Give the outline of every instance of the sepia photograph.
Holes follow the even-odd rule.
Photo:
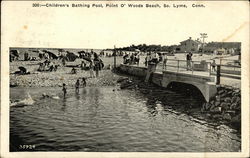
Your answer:
[[[71,157],[60,153],[70,154],[74,156],[91,157],[191,157],[195,156],[202,157],[248,157],[249,153],[249,22],[249,1],[204,1],[200,2],[190,1],[114,1],[110,2],[96,1],[4,1],[0,4],[2,9],[1,46],[1,157]]]

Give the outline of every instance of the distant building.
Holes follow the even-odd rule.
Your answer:
[[[241,43],[239,42],[211,42],[207,43],[204,47],[204,52],[206,53],[223,54],[228,54],[235,55],[240,54],[241,48]]]
[[[184,41],[180,42],[180,46],[179,44],[176,48],[176,52],[199,52],[200,48],[201,50],[202,43],[197,39],[198,40],[193,40],[190,36],[190,38]]]

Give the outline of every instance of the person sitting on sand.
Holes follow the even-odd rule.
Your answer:
[[[83,76],[82,81],[83,88],[84,87],[86,87],[86,80]]]
[[[43,63],[40,63],[39,66],[38,71],[44,71],[44,68]]]
[[[109,64],[107,67],[108,71],[109,70],[111,69],[111,65]]]
[[[71,74],[76,74],[77,72],[74,66],[71,71]]]
[[[94,68],[93,64],[93,60],[91,60],[89,64],[90,78],[94,77],[93,66]]]
[[[63,89],[62,90],[64,95],[64,99],[66,97],[67,89],[66,90],[66,85],[67,84],[63,83]]]
[[[54,68],[54,67],[53,63],[49,68],[49,71],[52,72]]]
[[[58,65],[55,65],[54,67],[54,71],[57,71],[58,67]]]
[[[85,70],[86,68],[86,63],[83,61],[82,61],[80,66],[81,68],[81,70]]]
[[[65,66],[66,64],[66,60],[64,56],[62,59],[62,65]]]
[[[75,91],[78,95],[79,93],[79,91],[80,83],[78,78],[75,84]]]

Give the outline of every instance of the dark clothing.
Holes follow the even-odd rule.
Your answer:
[[[86,87],[86,79],[84,78],[82,78],[82,83],[83,87]]]
[[[67,91],[65,87],[63,87],[62,91],[65,93],[67,93]]]
[[[65,86],[63,86],[62,92],[63,90],[64,97],[65,99],[67,91]]]
[[[94,70],[96,71],[101,70],[101,60],[99,59],[94,59]]]
[[[191,65],[192,58],[192,54],[190,53],[188,53],[186,57],[187,61],[187,70],[191,70],[192,68],[192,63]]]

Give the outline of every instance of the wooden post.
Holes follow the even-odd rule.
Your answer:
[[[209,62],[209,76],[211,76],[211,62]]]
[[[191,61],[191,65],[192,73],[193,75],[193,61]]]
[[[177,72],[179,72],[179,60],[177,60]]]
[[[114,68],[116,68],[116,49],[114,45]]]
[[[168,62],[166,61],[165,69],[167,72],[167,64]],[[167,60],[167,59],[166,58],[166,60]]]
[[[221,73],[220,75],[221,65],[217,65],[217,69],[216,80],[216,84],[219,85],[220,83],[220,77]]]

